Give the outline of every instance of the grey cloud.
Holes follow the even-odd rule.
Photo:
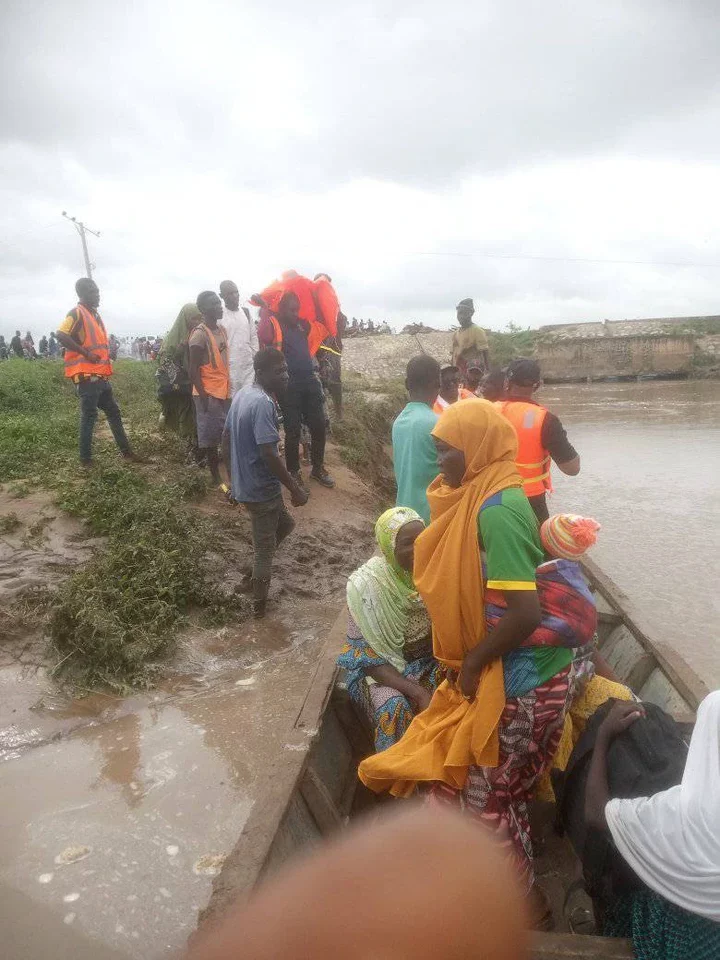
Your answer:
[[[40,9],[32,2],[11,4],[6,16],[4,71],[13,91],[4,118],[5,136],[46,147],[61,145],[75,153],[92,172],[134,172],[163,163],[190,169],[222,168],[239,184],[288,184],[301,188],[363,176],[425,184],[449,183],[468,173],[519,167],[569,154],[587,155],[626,145],[635,150],[717,158],[720,153],[720,128],[707,120],[720,109],[720,82],[716,62],[720,8],[709,3],[638,0],[634,5],[611,0],[602,6],[570,4],[431,2],[370,4],[317,2],[312,5],[214,3],[199,10],[178,4],[168,19],[166,6],[152,3],[128,7],[67,0]],[[252,130],[253,100],[282,77],[272,121],[275,130]],[[679,119],[685,127],[684,138],[668,138],[663,122]],[[252,76],[241,76],[236,67],[254,56]]]
[[[468,178],[517,171],[519,176],[550,165],[610,155],[720,163],[720,73],[716,70],[720,6],[710,0],[611,0],[598,4],[427,0],[234,2],[101,4],[93,0],[8,0],[3,7],[0,62],[6,96],[0,117],[0,294],[0,328],[22,309],[43,325],[68,297],[82,264],[78,241],[59,213],[98,214],[104,237],[96,249],[108,306],[126,331],[164,324],[165,307],[220,279],[236,255],[230,244],[221,269],[212,270],[223,212],[217,205],[203,216],[207,183],[268,198],[287,191],[318,197],[316,216],[329,234],[352,234],[356,225],[336,214],[329,191],[358,179],[417,186],[436,201],[423,208],[431,225],[444,201],[457,212],[457,192]],[[697,290],[695,312],[711,309],[716,274],[543,262],[416,256],[427,249],[443,252],[543,253],[581,257],[593,249],[592,180],[551,185],[557,193],[500,232],[482,227],[483,209],[469,208],[456,216],[480,225],[475,233],[444,222],[433,238],[401,250],[372,276],[342,276],[343,299],[351,313],[378,303],[377,315],[426,316],[450,322],[456,299],[474,294],[488,313],[536,322],[618,303],[653,313],[673,312]],[[706,237],[714,240],[714,216],[693,240],[684,227],[654,231],[627,209],[627,239],[619,230],[599,258],[701,260]],[[277,220],[277,255],[334,272],[332,243],[316,251],[286,238],[282,219]],[[555,229],[553,206],[577,209],[577,229]],[[146,216],[151,192],[178,190],[160,214]],[[128,200],[122,219],[110,202],[116,189]],[[658,191],[658,228],[670,199]],[[237,228],[251,235],[255,223],[240,219]],[[380,210],[376,230],[381,235],[389,226]],[[234,270],[240,283],[260,281]]]

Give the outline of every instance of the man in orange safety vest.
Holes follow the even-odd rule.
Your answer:
[[[92,466],[92,444],[94,427],[99,409],[105,413],[115,441],[125,459],[133,461],[141,460],[132,452],[123,424],[120,410],[114,397],[110,381],[113,372],[106,329],[98,311],[100,294],[97,284],[91,278],[80,278],[75,285],[78,301],[77,306],[69,311],[57,332],[57,339],[65,351],[64,359],[65,375],[75,384],[81,410],[79,435],[80,461],[83,468]]]
[[[230,407],[231,388],[228,358],[228,337],[224,326],[219,322],[223,317],[223,305],[219,296],[213,291],[204,291],[197,296],[196,305],[203,319],[193,330],[188,341],[189,351],[189,376],[193,386],[193,400],[195,408],[198,444],[198,448],[204,452],[213,482],[220,486],[219,453],[226,417]]]
[[[557,417],[533,399],[533,395],[541,384],[541,374],[538,362],[529,358],[517,358],[508,365],[505,380],[505,399],[498,401],[494,404],[514,426],[518,439],[518,452],[517,469],[523,479],[523,488],[540,524],[550,517],[545,494],[552,489],[550,473],[551,460],[567,475],[576,476],[580,470],[580,457],[569,441],[565,430]]]

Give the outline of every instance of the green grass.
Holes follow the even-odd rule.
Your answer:
[[[488,336],[491,367],[505,367],[512,359],[522,356],[527,357],[532,356],[538,339],[537,331],[529,329],[524,329],[511,322],[507,326],[505,331],[488,331]]]
[[[57,472],[64,473],[70,464],[74,469],[77,456],[79,409],[74,386],[64,376],[62,363],[58,361],[13,359],[0,365],[0,482],[25,479],[35,486],[51,485]],[[173,439],[155,436],[160,409],[155,398],[154,365],[125,360],[115,364],[113,388],[136,449],[142,453],[161,446],[166,452],[176,446]],[[115,455],[113,440],[100,438],[96,427],[95,450]],[[104,418],[100,416],[97,424],[102,424]]]
[[[205,549],[213,534],[213,520],[201,518],[188,502],[203,496],[208,486],[203,473],[183,467],[183,447],[174,437],[157,433],[159,406],[155,400],[154,366],[125,360],[116,364],[113,385],[133,446],[141,453],[150,453],[161,466],[159,478],[124,465],[111,438],[101,436],[97,427],[94,445],[95,470],[87,475],[78,470],[78,403],[72,385],[65,382],[60,362],[15,360],[0,364],[0,481],[10,482],[9,494],[23,496],[40,487],[52,490],[65,510],[87,522],[93,533],[106,537],[106,544],[89,563],[64,581],[50,603],[47,621],[56,674],[84,687],[109,687],[122,693],[131,688],[152,685],[160,660],[172,653],[177,633],[195,608],[212,622],[247,615],[246,601],[222,594],[205,560]],[[36,524],[28,534],[40,538],[44,532]]]

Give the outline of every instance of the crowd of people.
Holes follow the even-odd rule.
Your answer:
[[[36,348],[34,339],[31,332],[27,331],[23,338],[18,330],[7,345],[4,335],[0,335],[0,360],[19,358],[32,360],[40,358],[49,359],[63,358],[64,348],[56,337],[55,331],[41,337]],[[114,335],[110,334],[108,339],[110,359],[114,361],[118,355],[120,343]]]
[[[578,562],[595,541],[601,525],[588,517],[548,513],[552,463],[571,477],[580,471],[580,459],[559,419],[536,400],[542,372],[533,358],[516,358],[503,370],[491,368],[486,335],[473,321],[474,303],[464,299],[456,306],[459,325],[447,366],[425,353],[410,359],[405,373],[408,402],[392,426],[393,463],[397,485],[397,503],[376,522],[377,553],[350,576],[347,586],[348,630],[338,663],[346,670],[348,691],[372,729],[376,751],[359,765],[359,778],[372,792],[399,797],[419,796],[430,809],[450,807],[493,834],[519,881],[535,926],[548,927],[552,911],[535,880],[530,804],[537,796],[554,797],[549,772],[567,770],[575,747],[599,707],[615,701],[599,726],[583,816],[625,859],[635,882],[614,887],[602,904],[604,931],[633,937],[638,960],[697,960],[720,956],[720,749],[720,693],[713,694],[701,708],[683,780],[647,800],[613,798],[609,785],[610,744],[636,723],[648,723],[644,709],[596,650],[597,609]],[[251,520],[255,562],[248,581],[257,618],[266,614],[274,553],[296,523],[283,498],[284,487],[294,508],[305,505],[311,493],[299,463],[304,427],[309,439],[310,479],[323,489],[335,486],[324,464],[327,423],[323,384],[340,386],[340,363],[323,375],[323,353],[339,361],[346,324],[330,276],[319,273],[311,280],[290,270],[244,304],[236,284],[228,280],[183,306],[158,350],[158,390],[165,425],[187,439],[192,454],[204,460],[219,485],[221,455],[230,481],[227,495],[245,507]],[[109,339],[98,311],[100,291],[91,279],[77,281],[78,302],[57,330],[67,376],[74,379],[81,405],[80,460],[89,467],[96,410],[104,410],[123,456],[134,459],[112,391]],[[261,309],[257,329],[248,307]],[[654,829],[663,839],[653,846]]]
[[[34,338],[29,330],[23,338],[19,329],[15,334],[10,340],[9,345],[6,341],[4,336],[0,334],[0,361],[12,358],[36,359],[38,356],[42,357],[53,358],[59,355],[60,349],[54,333],[50,334],[49,338],[43,335],[40,340],[36,350]]]
[[[345,320],[329,275],[319,273],[312,280],[289,270],[281,278],[243,304],[237,284],[227,279],[219,284],[218,292],[204,291],[180,309],[175,322],[163,339],[137,338],[138,352],[157,356],[156,378],[162,425],[186,440],[189,458],[208,468],[213,481],[233,500],[244,505],[251,518],[255,551],[254,569],[250,582],[257,617],[265,615],[274,551],[295,524],[284,505],[281,490],[286,487],[295,506],[304,505],[311,494],[301,467],[301,445],[310,463],[309,480],[328,490],[336,485],[324,462],[328,420],[325,389],[333,401],[337,417],[342,418],[341,355]],[[138,460],[129,443],[111,384],[113,338],[108,335],[99,312],[100,290],[93,280],[82,277],[76,284],[78,302],[58,328],[57,341],[62,350],[66,376],[74,382],[80,403],[80,464],[92,469],[92,438],[99,409],[105,413],[120,453],[128,460]],[[284,457],[278,453],[281,422],[284,428]],[[251,304],[260,310],[257,326],[250,311]],[[230,484],[222,482],[221,455]]]
[[[133,338],[130,343],[130,356],[134,359],[145,361],[155,361],[158,357],[161,351],[163,344],[163,339],[157,336],[151,337],[144,336]]]
[[[393,334],[392,329],[387,321],[377,322],[370,319],[366,320],[353,317],[351,322],[348,325],[345,334],[348,337],[356,337],[369,336],[381,334]]]

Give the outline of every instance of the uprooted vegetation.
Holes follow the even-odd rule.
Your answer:
[[[95,559],[62,584],[52,605],[49,622],[50,635],[59,659],[56,670],[87,686],[106,685],[118,690],[150,683],[160,658],[171,652],[177,632],[193,609],[199,609],[205,618],[217,622],[227,615],[247,615],[247,605],[239,596],[222,592],[204,559],[212,521],[194,514],[183,501],[185,490],[172,483],[150,483],[141,475],[123,467],[107,468],[90,477],[84,485],[61,496],[60,506],[88,521],[93,531],[106,537],[106,546]]]
[[[216,520],[193,511],[191,501],[206,493],[205,475],[184,467],[184,449],[174,438],[158,434],[152,367],[128,361],[117,365],[113,385],[137,450],[153,454],[162,465],[161,477],[150,467],[143,473],[120,464],[112,441],[98,423],[95,442],[98,467],[88,476],[79,475],[76,460],[78,410],[71,386],[64,381],[61,363],[16,361],[0,365],[0,403],[3,413],[0,434],[0,482],[14,481],[7,492],[20,498],[43,486],[54,492],[63,508],[86,522],[93,533],[106,538],[90,562],[74,570],[40,611],[50,637],[50,652],[56,674],[84,687],[107,686],[119,691],[151,684],[161,658],[171,655],[179,628],[196,612],[205,621],[216,623],[248,616],[245,598],[219,590],[217,577],[204,561],[207,543]],[[28,529],[29,535],[41,536],[40,519]],[[33,604],[31,595],[14,604],[20,617],[20,604]],[[17,526],[9,513],[4,522],[8,530]]]

